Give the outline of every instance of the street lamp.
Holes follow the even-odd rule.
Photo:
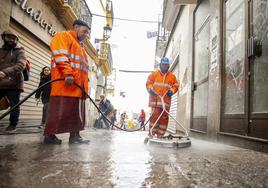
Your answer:
[[[100,49],[99,41],[100,42],[102,41],[105,45],[106,43],[106,41],[110,38],[111,34],[111,27],[110,29],[109,25],[107,25],[103,27],[103,39],[99,39],[95,38],[95,44],[97,44],[96,49],[98,53]]]
[[[111,34],[111,29],[112,31],[111,27],[108,26],[110,25],[107,25],[103,28],[104,32],[104,39],[107,40],[110,38]]]
[[[104,42],[108,40],[111,36],[111,29],[112,31],[111,27],[108,26],[110,25],[105,25],[107,26],[103,27],[103,39],[101,39],[95,38],[95,44],[96,44],[102,41]]]

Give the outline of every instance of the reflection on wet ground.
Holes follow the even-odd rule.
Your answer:
[[[68,134],[59,135],[63,140],[63,145],[41,145],[42,136],[39,134],[0,136],[0,187],[109,187],[158,187],[162,188],[173,187],[268,187],[268,155],[266,154],[225,145],[192,139],[192,146],[189,148],[177,149],[163,148],[145,145],[142,143],[147,133],[143,132],[129,133],[118,131],[94,130],[90,129],[83,132],[83,136],[91,140],[90,144],[84,145],[68,145]]]

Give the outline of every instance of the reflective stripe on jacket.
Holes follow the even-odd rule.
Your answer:
[[[160,69],[150,74],[147,80],[146,85],[147,90],[153,88],[154,91],[161,96],[162,96],[169,90],[171,90],[173,93],[174,94],[178,91],[179,87],[179,84],[177,80],[175,75],[171,72],[169,71],[165,74],[161,73]],[[162,107],[161,101],[160,97],[153,95],[150,94],[149,99],[149,106],[152,107]],[[171,97],[165,95],[164,100],[166,108],[169,108],[170,106],[171,101]]]
[[[72,75],[74,77],[74,81],[87,91],[88,91],[88,68],[89,68],[85,51],[77,39],[77,33],[74,31],[66,31],[57,33],[53,38],[51,42],[50,47],[52,53],[51,68],[51,79],[53,80],[59,78],[64,78],[68,75]],[[74,85],[68,85],[63,81],[59,81],[54,83],[53,81],[51,91],[51,96],[61,96],[80,97],[83,95],[80,89]]]

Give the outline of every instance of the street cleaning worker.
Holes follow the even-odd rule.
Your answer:
[[[89,34],[91,29],[87,24],[87,23],[81,20],[75,20],[73,24],[73,31],[68,31],[58,32],[52,39],[50,47],[52,53],[51,68],[51,79],[54,80],[63,77],[64,81],[53,82],[51,86],[51,91],[44,135],[45,136],[44,141],[45,144],[61,144],[61,140],[56,137],[56,134],[70,132],[69,144],[78,143],[84,143],[89,141],[83,140],[79,133],[79,131],[83,130],[85,125],[85,96],[83,96],[82,92],[78,87],[74,85],[74,82],[78,84],[87,92],[88,90],[88,72],[89,68],[87,58],[87,56],[83,47],[83,41]]]
[[[152,135],[150,135],[150,130],[160,115],[163,110],[161,100],[159,96],[164,96],[165,108],[169,113],[171,101],[171,96],[175,94],[178,91],[179,85],[175,75],[170,71],[169,70],[170,65],[169,60],[168,58],[164,57],[162,58],[161,59],[160,66],[160,70],[155,71],[150,74],[147,80],[146,85],[147,90],[149,93],[149,105],[152,109],[152,115],[151,115],[149,127],[150,127],[149,132],[149,136],[154,136],[155,135],[158,137],[163,137],[167,129],[169,117],[167,113],[165,111],[162,115],[156,125],[152,131]]]

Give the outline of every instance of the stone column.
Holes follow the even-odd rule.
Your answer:
[[[221,45],[221,34],[220,18],[221,20],[220,13],[220,0],[210,0],[210,13],[211,17],[210,26],[210,47],[209,80],[209,89],[208,93],[209,97],[208,106],[207,132],[207,137],[212,140],[216,140],[218,131],[220,126],[220,117],[221,110],[220,112],[221,104],[221,65],[222,59],[221,50],[222,52]]]

